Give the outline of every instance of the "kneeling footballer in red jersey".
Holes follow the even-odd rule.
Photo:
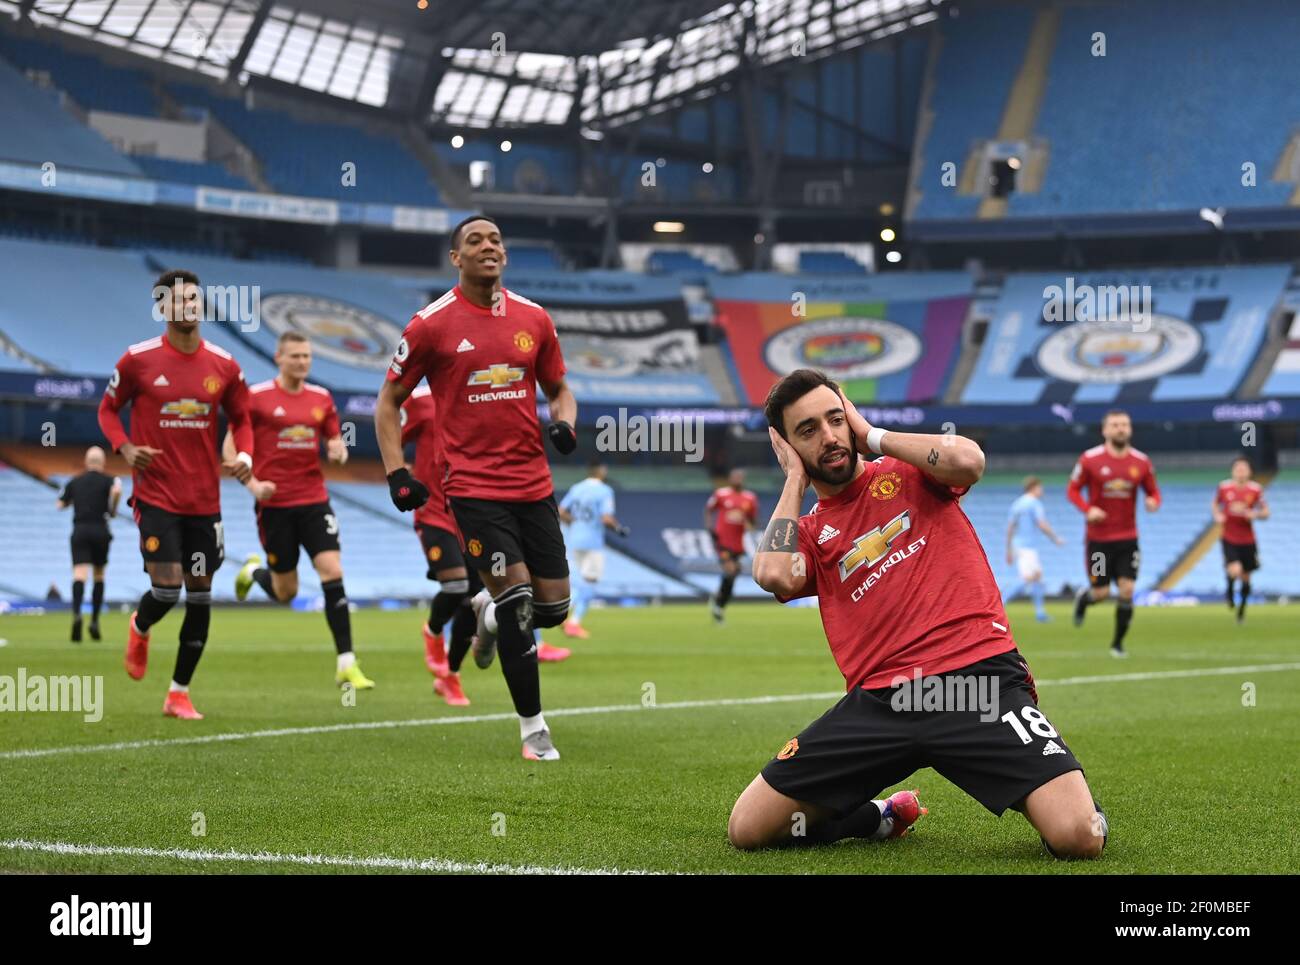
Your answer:
[[[847,837],[878,839],[902,836],[923,812],[915,791],[900,791],[883,800],[875,795],[930,766],[999,816],[1008,808],[1022,811],[1057,857],[1097,857],[1105,844],[1106,826],[1075,757],[1039,707],[1032,677],[1010,634],[997,585],[972,526],[957,501],[983,475],[984,453],[964,437],[889,432],[870,426],[824,374],[802,368],[773,387],[766,404],[771,440],[787,481],[753,562],[754,580],[782,601],[817,595],[825,635],[847,686],[847,696],[787,743],[738,798],[729,822],[729,839],[739,848],[829,843]],[[796,518],[809,483],[820,499],[810,514]]]

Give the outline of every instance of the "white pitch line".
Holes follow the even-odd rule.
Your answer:
[[[29,749],[0,752],[0,760],[29,759],[68,754],[80,754],[239,741],[256,739],[338,732],[478,723],[517,720],[515,713],[489,714],[336,724],[225,733],[181,738],[152,739],[98,744]],[[650,707],[639,704],[608,705],[547,710],[546,714],[552,717],[734,706],[742,706],[838,699],[844,695],[842,691],[683,701],[658,704]],[[1300,662],[1070,677],[1057,680],[1036,680],[1037,686],[1066,686],[1113,682],[1125,682],[1300,670]]]
[[[233,732],[182,738],[151,739],[92,745],[76,745],[0,752],[0,760],[35,758],[66,754],[77,754],[226,742],[255,739],[348,731],[478,723],[517,720],[515,712],[489,714],[367,722],[271,729],[248,732]],[[832,692],[686,701],[658,704],[651,707],[635,704],[564,708],[546,711],[546,716],[553,717],[641,711],[652,711],[738,705],[752,705],[804,701],[816,699],[837,699],[843,696],[843,691]]]
[[[92,845],[12,839],[0,841],[0,849],[74,856],[124,856],[169,859],[190,862],[228,862],[380,869],[451,873],[533,875],[644,875],[662,873],[644,870],[609,868],[592,869],[570,866],[517,865],[480,862],[466,862],[435,858],[420,859],[383,856],[364,857],[262,852],[217,851],[182,849],[158,849],[145,847]]]

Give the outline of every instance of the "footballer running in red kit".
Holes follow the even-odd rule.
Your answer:
[[[728,484],[715,490],[705,505],[704,522],[714,544],[722,574],[718,590],[710,599],[710,610],[715,622],[723,622],[725,608],[732,595],[735,579],[739,575],[741,562],[745,554],[744,539],[747,532],[755,527],[759,506],[757,496],[751,491],[744,489],[744,472],[740,469],[732,469],[728,477]]]
[[[155,312],[166,322],[165,334],[131,345],[118,362],[98,410],[99,423],[114,452],[120,452],[132,470],[133,489],[130,501],[139,530],[141,551],[151,584],[129,621],[125,664],[128,675],[137,680],[145,676],[151,628],[179,601],[182,581],[186,589],[185,615],[180,628],[180,644],[164,713],[181,719],[201,719],[189,696],[189,686],[209,635],[212,578],[224,559],[224,535],[220,512],[220,480],[222,471],[246,483],[250,479],[255,449],[244,374],[230,354],[199,336],[204,299],[197,276],[190,272],[176,269],[160,276],[154,286]],[[218,462],[218,408],[225,411],[235,443],[234,457]],[[123,426],[120,410],[130,405],[130,435]]]
[[[730,816],[728,838],[738,848],[817,845],[852,837],[878,840],[902,836],[924,811],[914,790],[873,799],[917,770],[932,767],[998,816],[1009,808],[1022,812],[1057,858],[1097,857],[1105,846],[1106,824],[1075,757],[1040,708],[1032,676],[1008,629],[1000,593],[978,538],[957,500],[982,477],[985,456],[975,442],[960,436],[891,432],[871,427],[823,373],[801,368],[775,384],[765,403],[772,444],[787,481],[753,560],[753,579],[781,601],[817,596],[825,636],[848,689],[844,698],[785,745],[741,794]],[[819,499],[809,514],[799,518],[803,496],[810,483]]]
[[[441,585],[431,604],[429,621],[422,627],[427,667],[435,676],[434,691],[454,706],[468,706],[458,673],[476,630],[475,597],[484,591],[476,572],[468,569],[464,559],[464,542],[452,517],[442,487],[446,464],[439,440],[437,409],[428,385],[417,387],[401,407],[402,446],[415,445],[412,472],[429,490],[429,498],[414,514],[415,527],[427,562],[427,578]],[[534,632],[539,662],[559,662],[569,657],[569,649],[548,645]],[[484,668],[492,662],[490,652],[481,647],[475,656]],[[444,641],[444,626],[451,620],[450,641]]]
[[[1252,479],[1252,468],[1246,457],[1239,457],[1232,462],[1230,478],[1219,483],[1211,507],[1215,522],[1221,526],[1221,543],[1227,580],[1226,598],[1229,609],[1236,607],[1238,624],[1243,622],[1251,588],[1251,574],[1259,568],[1257,549],[1253,521],[1267,519],[1271,513],[1264,499],[1262,486]],[[1239,603],[1234,600],[1234,583],[1239,580],[1241,584]]]
[[[360,690],[374,688],[374,683],[362,673],[353,648],[348,597],[344,589],[338,519],[330,503],[319,458],[322,439],[330,462],[344,465],[348,456],[332,394],[323,387],[307,382],[312,362],[311,342],[304,334],[288,330],[279,337],[274,358],[280,373],[273,379],[250,386],[250,412],[255,438],[253,477],[246,485],[254,495],[259,539],[267,555],[265,567],[259,555],[250,555],[234,580],[236,596],[242,602],[256,583],[272,601],[288,604],[298,593],[299,547],[306,550],[320,581],[324,602],[323,611],[336,648],[336,684]],[[228,433],[223,445],[226,456],[233,454],[234,440]]]
[[[502,286],[501,277],[508,258],[499,227],[490,219],[476,215],[459,223],[451,234],[450,260],[460,273],[458,285],[415,314],[404,332],[375,405],[376,430],[393,502],[402,511],[418,509],[429,497],[428,487],[405,467],[401,442],[400,407],[426,376],[437,409],[446,470],[443,487],[470,560],[487,590],[476,598],[475,662],[485,667],[499,649],[502,669],[519,719],[525,759],[560,759],[542,714],[535,628],[558,626],[569,610],[569,571],[552,482],[537,415],[536,388],[539,384],[548,399],[552,420],[545,433],[557,451],[566,456],[576,449],[576,401],[564,380],[565,368],[555,327],[545,309]]]
[[[1150,458],[1131,446],[1132,428],[1130,416],[1122,410],[1112,410],[1103,417],[1102,428],[1104,443],[1083,453],[1074,467],[1067,488],[1067,497],[1086,517],[1086,570],[1091,585],[1083,587],[1076,596],[1073,616],[1074,626],[1082,625],[1087,607],[1108,597],[1112,579],[1118,590],[1114,633],[1110,651],[1114,657],[1127,657],[1123,642],[1133,618],[1133,594],[1140,561],[1136,517],[1136,500],[1139,487],[1145,491],[1145,509],[1153,513],[1160,507],[1160,495]],[[1089,495],[1085,501],[1082,491],[1086,486]]]

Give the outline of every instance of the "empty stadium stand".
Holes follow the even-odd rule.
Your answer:
[[[136,155],[132,160],[147,176],[164,181],[248,191],[255,190],[255,186],[242,177],[231,173],[220,165],[212,162],[194,162]]]
[[[395,134],[379,134],[358,126],[322,121],[304,121],[284,111],[270,108],[247,109],[243,101],[193,85],[175,84],[167,86],[169,96],[181,106],[205,108],[259,157],[265,179],[275,190],[288,194],[348,201],[433,206],[440,204],[438,191],[423,166],[407,150]],[[354,184],[345,183],[344,164],[355,164]]]
[[[0,161],[24,162],[38,165],[48,162],[127,176],[140,176],[140,171],[130,160],[120,154],[100,135],[79,121],[63,107],[59,91],[33,85],[0,54],[0,130],[5,134],[0,140]]]

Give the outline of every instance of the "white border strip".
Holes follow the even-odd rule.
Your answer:
[[[96,744],[16,750],[0,752],[0,760],[30,759],[69,754],[82,754],[216,743],[338,732],[494,722],[517,720],[517,714],[503,713],[323,725],[216,734],[179,738],[153,739]],[[837,699],[843,696],[843,691],[670,702],[647,707],[641,704],[628,704],[565,708],[545,711],[548,717],[577,716],[594,714],[640,712],[731,706],[746,706]],[[1036,686],[1065,686],[1115,682],[1144,681],[1300,670],[1300,662],[1070,677],[1056,680],[1035,680]]]
[[[611,868],[592,869],[569,866],[550,866],[473,863],[435,858],[419,859],[382,856],[364,857],[262,852],[217,851],[92,845],[12,839],[0,841],[0,849],[72,856],[122,856],[169,859],[188,862],[215,863],[228,862],[378,869],[389,869],[408,872],[532,875],[637,875],[660,874],[665,872]]]

